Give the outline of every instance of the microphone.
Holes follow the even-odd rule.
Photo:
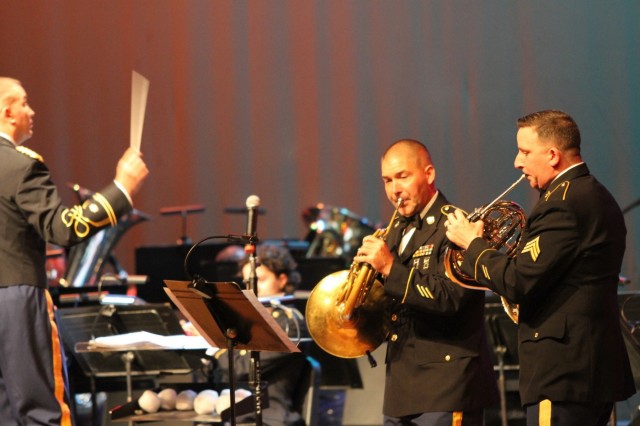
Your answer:
[[[247,215],[247,227],[246,234],[250,236],[256,236],[258,209],[260,205],[260,198],[256,195],[251,195],[246,199]]]

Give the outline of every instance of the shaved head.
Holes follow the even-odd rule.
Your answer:
[[[433,164],[429,151],[424,144],[416,140],[410,139],[402,139],[395,142],[385,150],[381,158],[382,162],[389,154],[393,153],[395,154],[402,153],[405,157],[414,159],[416,166],[421,168]]]

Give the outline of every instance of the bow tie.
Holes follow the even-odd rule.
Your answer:
[[[414,214],[414,215],[406,217],[407,216],[399,216],[398,221],[398,225],[403,227],[404,228],[411,226],[415,227],[418,230],[420,230],[422,225],[422,219],[421,219],[419,214]]]

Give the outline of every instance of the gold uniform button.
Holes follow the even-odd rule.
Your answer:
[[[393,314],[392,313],[391,320],[395,322],[398,319],[397,314]]]
[[[448,361],[447,362],[451,360],[451,356],[448,354],[447,354],[444,359],[446,360],[444,361]]]
[[[397,334],[393,334],[391,337],[391,341],[393,342],[397,341],[398,337]]]

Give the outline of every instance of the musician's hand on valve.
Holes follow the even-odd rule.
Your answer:
[[[462,211],[457,209],[452,213],[448,214],[445,223],[446,231],[446,235],[448,239],[462,249],[466,250],[470,244],[475,238],[483,236],[484,223],[481,219],[475,222],[469,222]]]
[[[362,245],[354,258],[354,262],[364,262],[369,264],[376,271],[385,276],[389,275],[393,261],[393,256],[385,242],[381,239],[374,236],[365,236]]]

